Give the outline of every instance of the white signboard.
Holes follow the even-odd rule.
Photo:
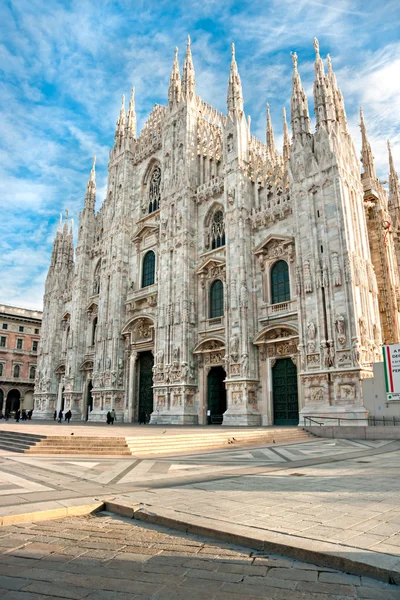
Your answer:
[[[400,344],[394,344],[390,345],[384,345],[382,348],[383,354],[386,389],[388,400],[400,399]]]

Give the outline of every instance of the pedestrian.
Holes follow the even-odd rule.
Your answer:
[[[22,421],[26,421],[27,420],[27,416],[25,408],[24,410],[23,408],[21,417]]]
[[[144,421],[144,425],[145,424],[149,422],[149,417],[148,413],[145,413]]]
[[[139,416],[139,424],[144,424],[145,422],[145,415],[144,411],[140,411]]]
[[[19,422],[20,420],[21,411],[18,409],[15,414],[15,418],[16,422]]]
[[[31,420],[32,418],[33,413],[33,409],[31,409],[28,413],[28,420]]]
[[[108,411],[106,416],[107,424],[110,424],[111,422],[111,415],[110,411]]]
[[[5,411],[5,420],[8,421],[10,414],[7,408]]]
[[[58,414],[58,423],[61,423],[62,422],[63,414],[63,410],[61,409]]]
[[[0,412],[0,420],[4,418],[4,416],[1,410]]]
[[[56,421],[57,417],[57,412],[55,409],[53,416],[53,420]]]
[[[114,409],[112,409],[110,414],[111,416],[111,424],[114,424],[114,421],[116,421],[116,414]]]
[[[72,416],[72,414],[71,410],[68,410],[65,414],[65,421],[67,421],[69,423]]]

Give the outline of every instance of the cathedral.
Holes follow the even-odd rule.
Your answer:
[[[362,155],[360,164],[348,128],[344,101],[328,54],[325,66],[315,38],[314,108],[316,127],[312,132],[307,98],[301,81],[296,53],[292,54],[293,72],[290,112],[291,136],[283,109],[283,150],[276,149],[268,104],[265,142],[255,138],[245,114],[241,82],[233,45],[225,115],[196,95],[195,75],[189,38],[181,76],[176,49],[165,106],[156,104],[138,136],[133,90],[127,111],[123,100],[109,157],[107,194],[99,211],[95,212],[96,190],[94,162],[80,215],[76,247],[68,220],[58,226],[45,287],[43,321],[34,396],[36,418],[51,418],[55,410],[72,410],[73,420],[104,421],[107,412],[114,408],[118,422],[149,422],[155,424],[220,424],[228,426],[246,426],[304,424],[304,417],[347,417],[362,425],[369,414],[363,404],[362,381],[372,376],[372,363],[381,360],[381,344],[400,341],[400,186],[389,147],[389,195],[377,177],[364,119],[361,112]]]

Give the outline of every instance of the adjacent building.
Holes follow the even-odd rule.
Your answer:
[[[42,320],[42,312],[23,308],[0,304],[0,412],[4,415],[20,409],[30,410],[34,407],[33,396],[37,365],[37,359],[39,348],[40,332]]]
[[[80,216],[76,248],[69,223],[59,224],[45,287],[43,327],[35,395],[35,415],[48,419],[55,409],[70,408],[75,418],[103,420],[107,411],[114,407],[118,419],[130,422],[149,417],[152,423],[248,425],[297,424],[307,416],[348,416],[363,424],[368,413],[363,404],[361,381],[372,376],[372,364],[381,358],[381,342],[392,343],[400,339],[399,229],[400,188],[390,155],[390,198],[377,178],[364,120],[361,114],[362,152],[361,165],[348,129],[344,102],[328,55],[325,66],[315,39],[314,111],[317,129],[311,131],[308,102],[299,74],[297,54],[292,54],[293,73],[290,109],[291,135],[283,112],[283,151],[277,149],[268,106],[265,142],[254,137],[245,114],[241,82],[233,46],[225,115],[196,95],[195,75],[189,39],[181,77],[176,50],[166,106],[155,105],[139,136],[136,132],[135,102],[133,93],[126,113],[123,99],[109,162],[107,195],[99,211],[95,212],[96,188],[94,163]]]

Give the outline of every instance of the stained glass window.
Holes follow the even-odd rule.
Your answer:
[[[223,285],[221,280],[215,280],[212,284],[210,288],[210,318],[214,318],[222,316],[224,312],[224,306]]]
[[[142,288],[154,284],[155,280],[155,255],[153,251],[150,251],[145,254],[143,261],[142,280]]]
[[[271,304],[275,304],[290,301],[290,296],[289,272],[287,263],[282,260],[274,264],[271,270]]]

